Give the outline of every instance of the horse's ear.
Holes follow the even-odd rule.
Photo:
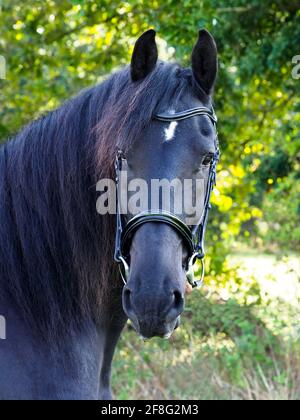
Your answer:
[[[200,86],[208,95],[211,94],[216,79],[218,68],[217,48],[213,37],[208,31],[204,30],[200,30],[198,40],[193,50],[192,55],[192,68],[194,77],[197,82]]]
[[[155,38],[156,32],[151,29],[144,33],[140,37],[136,42],[133,53],[131,61],[131,77],[133,82],[135,82],[144,79],[155,67],[157,62],[158,56],[158,52],[156,43]]]

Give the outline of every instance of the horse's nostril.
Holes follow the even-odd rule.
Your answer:
[[[123,290],[123,308],[126,314],[131,321],[136,331],[139,333],[140,331],[139,321],[135,312],[132,302],[132,294],[131,290],[127,287]]]
[[[174,293],[174,307],[178,312],[182,312],[184,308],[184,299],[182,295],[179,291],[176,290]]]
[[[183,312],[184,308],[184,298],[181,292],[177,290],[175,290],[172,295],[172,302],[170,307],[169,308],[166,319],[166,322],[174,322],[174,320],[178,318],[179,315]]]
[[[125,289],[124,292],[123,296],[125,308],[128,310],[132,309],[131,308],[131,290],[129,289]]]

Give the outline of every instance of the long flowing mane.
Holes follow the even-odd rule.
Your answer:
[[[17,306],[26,320],[40,333],[56,336],[80,325],[83,319],[90,319],[100,323],[102,314],[101,308],[109,302],[111,290],[118,287],[119,279],[113,261],[115,226],[113,216],[99,216],[96,211],[96,181],[104,177],[112,177],[116,147],[128,149],[141,131],[150,121],[156,109],[166,100],[174,104],[184,89],[191,88],[192,79],[190,71],[182,69],[174,64],[159,63],[154,71],[142,82],[132,83],[128,67],[112,75],[100,85],[85,91],[55,111],[27,126],[21,133],[0,148],[0,192],[1,196],[0,213],[0,288]]]

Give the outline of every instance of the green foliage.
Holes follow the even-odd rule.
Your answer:
[[[264,221],[260,223],[258,231],[264,242],[271,250],[275,243],[276,244],[286,251],[286,249],[300,250],[299,240],[300,236],[300,203],[299,199],[300,195],[300,184],[296,174],[293,174],[279,182],[276,188],[272,188],[270,192],[265,197],[263,205],[264,213],[265,214]]]

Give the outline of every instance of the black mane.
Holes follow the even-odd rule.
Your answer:
[[[0,192],[1,196],[0,213],[0,286],[2,293],[7,293],[21,311],[26,320],[40,333],[56,336],[70,329],[70,325],[80,325],[82,319],[101,320],[101,308],[107,303],[110,292],[119,282],[113,261],[113,254],[115,227],[113,216],[99,216],[96,212],[96,183],[99,178],[113,176],[113,166],[116,149],[118,145],[125,149],[130,147],[135,138],[150,121],[155,111],[166,101],[174,103],[185,89],[192,87],[191,71],[183,70],[174,64],[159,63],[154,71],[142,82],[132,83],[130,79],[130,70],[126,68],[114,74],[99,86],[85,91],[55,111],[27,126],[21,133],[0,148]]]

